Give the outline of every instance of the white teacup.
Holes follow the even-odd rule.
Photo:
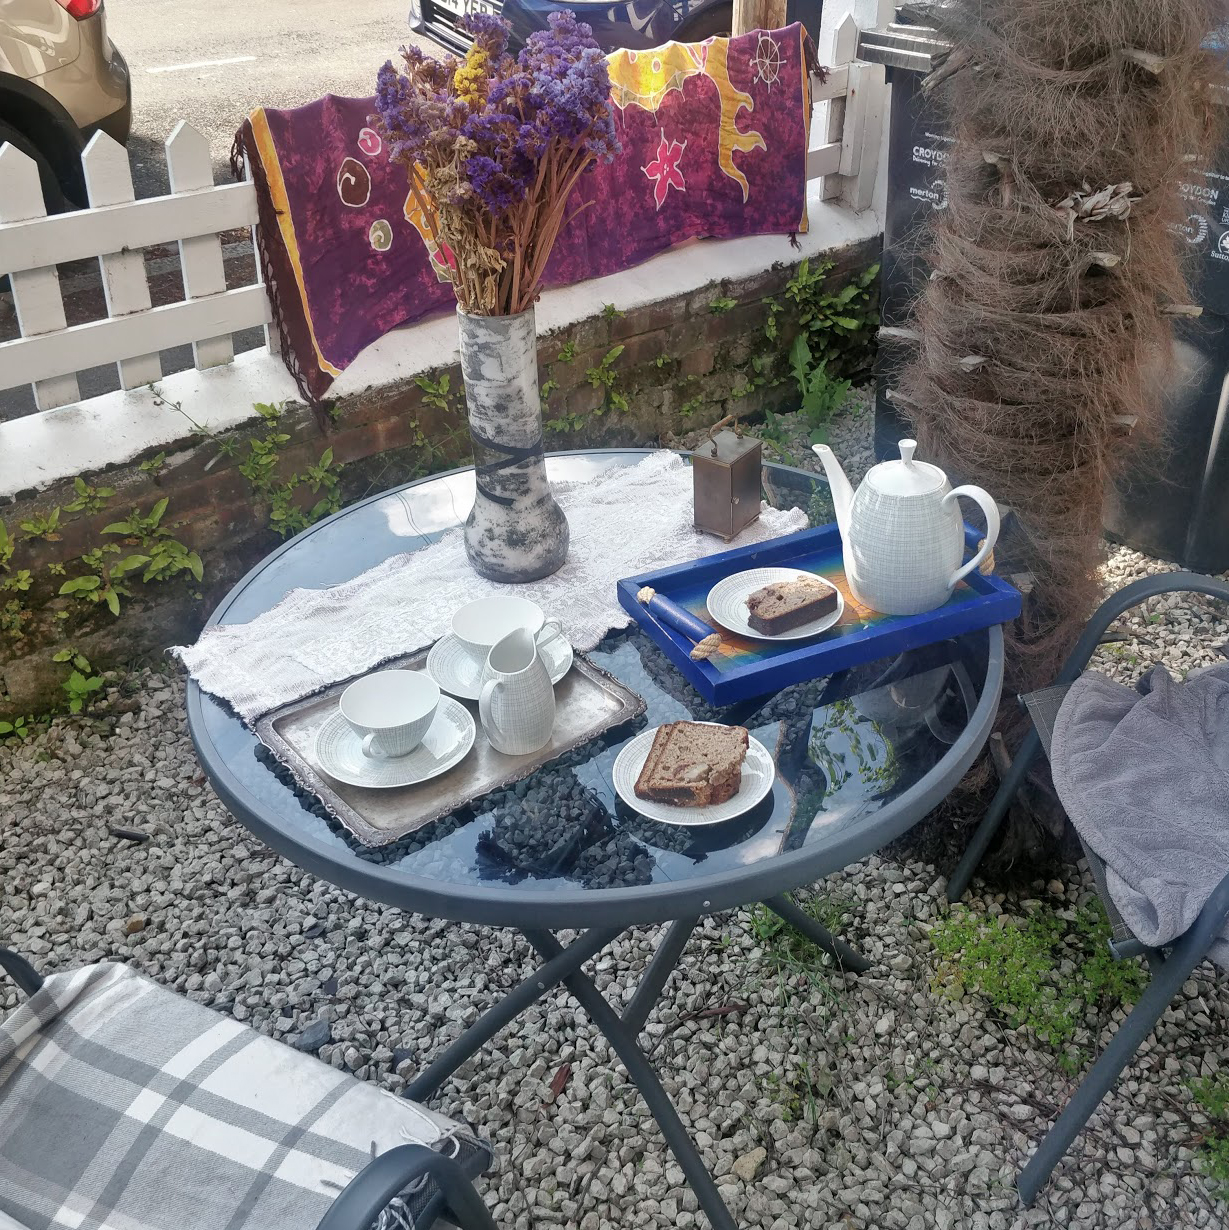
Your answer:
[[[561,624],[556,619],[547,620],[542,609],[531,600],[519,597],[497,595],[474,600],[457,610],[452,619],[452,632],[476,662],[483,666],[492,648],[514,630],[525,629],[535,641],[539,651],[555,638],[563,635]]]
[[[422,742],[438,709],[441,694],[438,685],[424,672],[401,670],[384,670],[368,675],[349,685],[340,696],[340,710],[347,723],[362,740],[363,755],[375,759],[393,758],[408,754]]]

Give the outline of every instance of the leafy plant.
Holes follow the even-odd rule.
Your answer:
[[[738,300],[727,297],[719,297],[712,302],[709,306],[709,312],[715,315],[721,315],[729,312],[738,305]]]
[[[61,537],[58,530],[61,513],[61,508],[57,506],[46,516],[35,515],[20,522],[20,527],[26,534],[27,539],[41,538],[47,541],[58,541]]]
[[[848,379],[834,380],[828,375],[826,359],[815,363],[805,334],[799,332],[792,346],[789,358],[791,371],[801,394],[801,413],[810,431],[810,443],[828,443],[828,428],[831,421],[848,400],[851,383]]]
[[[121,561],[110,564],[107,556],[120,553],[120,548],[112,543],[85,552],[79,559],[88,571],[63,583],[58,592],[62,596],[71,596],[93,604],[105,604],[114,616],[118,617],[120,610],[120,596],[130,596],[130,591],[120,578],[137,565]]]
[[[318,461],[282,484],[276,485],[269,490],[271,527],[285,538],[297,533],[325,517],[339,510],[341,506],[339,467],[333,466],[333,449],[327,448]],[[303,488],[320,497],[309,507],[303,507],[297,494]]]
[[[263,437],[249,441],[248,455],[240,461],[237,468],[258,493],[264,493],[271,487],[274,473],[278,463],[280,449],[291,439],[290,435],[280,429],[281,407],[268,404],[256,404],[254,408],[270,429]]]
[[[165,464],[166,456],[165,452],[159,452],[153,457],[139,464],[138,469],[143,472],[155,477],[160,473]]]
[[[765,421],[758,431],[761,439],[779,453],[785,452],[788,445],[788,436],[783,418],[770,409],[765,411]]]
[[[814,942],[802,935],[783,919],[763,905],[755,905],[748,913],[748,927],[764,954],[763,959],[776,977],[782,999],[786,998],[788,986],[802,978],[818,987],[825,987],[817,975],[825,966],[825,954]],[[847,910],[839,901],[817,897],[799,903],[805,912],[831,932],[839,931],[847,916]]]
[[[604,404],[595,413],[601,414],[610,409],[626,411],[628,407],[626,396],[617,387],[618,374],[614,369],[614,363],[626,348],[621,344],[612,347],[598,364],[587,369],[585,373],[585,379],[592,387],[605,389]]]
[[[623,317],[627,314],[619,309],[612,303],[607,303],[603,305],[602,314],[607,320],[612,320]]]
[[[570,339],[561,346],[557,356],[557,362],[569,363],[575,359],[577,349],[575,339]]]
[[[23,740],[32,733],[33,717],[16,717],[11,720],[0,720],[0,738],[12,738]]]
[[[20,640],[25,634],[25,626],[33,618],[33,612],[26,608],[18,599],[9,599],[0,608],[0,630],[13,640]]]
[[[1229,1120],[1229,1079],[1222,1077],[1197,1078],[1191,1081],[1189,1087],[1196,1102],[1211,1118],[1219,1120]]]
[[[769,303],[765,332],[770,341],[788,342],[790,334],[783,329],[787,321],[793,325],[797,333],[805,337],[814,362],[827,364],[834,374],[851,376],[867,367],[870,343],[878,326],[878,315],[875,291],[879,265],[871,266],[838,290],[831,291],[826,287],[834,263],[825,260],[812,267],[809,258],[803,260],[784,289],[785,304],[775,299]]]
[[[123,536],[127,543],[141,549],[110,567],[110,576],[114,578],[142,568],[142,582],[165,581],[184,571],[200,582],[203,576],[203,565],[199,555],[174,537],[163,521],[168,505],[168,498],[163,497],[144,515],[135,507],[126,520],[111,523],[102,529],[104,534]]]
[[[1229,1198],[1229,1114],[1229,1078],[1219,1076],[1192,1080],[1188,1085],[1196,1102],[1214,1123],[1212,1131],[1204,1136],[1197,1154],[1197,1165],[1210,1181],[1217,1195],[1223,1198]]]
[[[415,378],[416,385],[423,390],[423,403],[449,414],[456,412],[458,406],[454,402],[454,397],[458,402],[464,391],[461,387],[454,393],[451,388],[451,380],[449,372],[443,372],[436,381],[432,381],[427,375],[421,375]]]
[[[115,489],[107,487],[95,487],[88,484],[80,475],[73,478],[73,484],[76,495],[72,501],[64,505],[64,512],[81,512],[87,515],[93,515],[100,511],[107,501],[115,495]]]
[[[1012,1028],[1027,1027],[1055,1049],[1062,1050],[1071,1042],[1084,1009],[1109,1001],[1134,1001],[1143,989],[1144,977],[1136,963],[1115,961],[1108,949],[1110,926],[1099,903],[1090,903],[1070,923],[1050,910],[1038,909],[1025,920],[980,916],[960,907],[932,930],[930,940],[939,958],[939,980],[982,995]],[[1062,974],[1063,958],[1070,959],[1075,948],[1074,972]],[[1064,1065],[1072,1069],[1081,1061],[1079,1054],[1062,1056]]]
[[[66,695],[69,711],[74,714],[80,713],[104,684],[103,677],[94,673],[89,660],[82,654],[71,648],[64,648],[53,655],[53,661],[59,663],[70,662],[73,668],[67,679],[60,685]]]

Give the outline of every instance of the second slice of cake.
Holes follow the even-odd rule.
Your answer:
[[[747,598],[748,622],[751,628],[766,635],[777,635],[815,621],[837,609],[839,598],[835,588],[819,578],[799,578],[798,580],[773,582],[751,593]]]

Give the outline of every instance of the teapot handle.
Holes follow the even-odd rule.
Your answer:
[[[948,588],[953,589],[956,584],[980,565],[993,549],[1000,531],[1000,518],[997,505],[993,498],[982,488],[971,485],[956,487],[943,497],[942,503],[946,505],[962,496],[972,499],[979,505],[985,517],[986,523],[986,533],[984,541],[972,559],[954,572],[948,583]]]

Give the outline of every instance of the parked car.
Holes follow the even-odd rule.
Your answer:
[[[516,51],[534,31],[547,28],[549,13],[569,10],[592,27],[596,41],[606,51],[649,48],[670,41],[700,41],[711,36],[731,33],[733,0],[628,0],[614,4],[604,0],[477,0],[410,0],[410,28],[454,51],[464,53],[471,40],[457,25],[464,14],[480,12],[500,14],[511,24],[510,46]],[[787,20],[804,22],[814,39],[818,35],[822,0],[788,0]]]
[[[38,165],[49,210],[86,203],[79,153],[95,131],[102,130],[122,144],[128,140],[131,118],[131,85],[127,63],[108,37],[103,0],[0,0],[0,145],[8,141],[32,157]]]

